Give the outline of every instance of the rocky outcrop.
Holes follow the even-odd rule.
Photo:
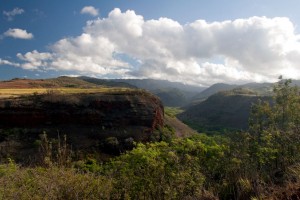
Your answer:
[[[163,125],[163,107],[161,101],[155,96],[142,90],[132,90],[128,91],[123,91],[88,94],[84,93],[76,94],[63,94],[55,92],[51,92],[41,95],[34,95],[10,99],[0,99],[0,128],[4,129],[9,128],[41,128],[64,129],[72,129],[72,131],[80,130],[84,127],[85,131],[95,129],[104,133],[111,132],[112,135],[119,135],[123,132],[126,132],[134,130],[139,132],[132,135],[145,133],[150,134],[155,129]],[[74,126],[79,128],[74,130]]]

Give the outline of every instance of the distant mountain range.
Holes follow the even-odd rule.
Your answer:
[[[78,77],[75,79],[83,80],[83,81],[98,85],[103,85],[111,87],[118,87],[135,88],[139,88],[136,86],[123,81],[115,81],[112,79],[100,79],[91,77],[81,76],[82,77]]]
[[[239,89],[251,91],[255,94],[259,96],[271,96],[273,92],[273,89],[274,83],[259,83],[251,82],[253,83],[249,83],[240,85],[235,84],[217,83],[212,85],[193,97],[192,100],[194,103],[197,102],[202,101],[206,99],[210,96],[219,92],[232,90],[235,89]],[[300,80],[292,80],[292,85],[300,86]]]
[[[195,95],[199,93],[205,89],[204,87],[188,85],[182,83],[176,82],[172,82],[164,80],[144,79],[100,79],[88,77],[78,77],[79,79],[95,84],[111,86],[116,87],[130,87],[139,88],[147,90],[156,95],[160,98],[165,106],[170,106],[179,107],[187,105],[192,99]]]
[[[143,79],[100,79],[88,77],[68,77],[64,76],[51,79],[15,79],[8,81],[0,81],[0,88],[58,88],[65,87],[84,88],[107,87],[115,87],[138,88],[145,89],[158,96],[165,106],[179,107],[183,107],[185,111],[178,116],[181,120],[195,128],[199,131],[213,131],[227,129],[245,129],[248,125],[249,112],[252,104],[261,99],[271,101],[273,87],[273,83],[249,83],[241,85],[218,83],[207,88],[182,84],[183,83],[173,82],[163,80]],[[296,85],[300,86],[300,81],[294,79],[291,85]]]
[[[193,97],[192,101],[195,103],[200,102],[206,99],[210,96],[219,92],[233,90],[233,89],[248,90],[248,91],[258,95],[259,96],[268,96],[272,95],[273,85],[272,83],[249,83],[241,85],[237,85],[233,84],[232,85],[223,83],[216,83],[218,84],[214,84],[208,88],[198,94]]]
[[[5,88],[9,89],[16,88],[14,89],[29,88],[60,88],[64,87],[71,88],[89,88],[98,87],[100,86],[83,80],[71,77],[64,76],[60,76],[62,77],[47,79],[24,79],[16,78],[11,80],[5,81],[0,81],[0,89],[5,89]]]
[[[250,111],[252,104],[255,104],[259,99],[271,102],[272,99],[274,83],[251,83],[240,85],[233,85],[221,83],[213,85],[196,95],[194,97],[188,106],[185,107],[185,111],[178,116],[178,118],[200,132],[222,132],[227,129],[234,129],[236,130],[248,128],[248,120]],[[292,80],[292,86],[300,86],[300,80]]]

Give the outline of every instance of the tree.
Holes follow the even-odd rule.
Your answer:
[[[253,156],[253,160],[257,163],[257,170],[264,170],[263,168],[269,171],[273,169],[275,171],[285,171],[287,167],[299,160],[299,156],[295,153],[300,150],[300,141],[299,143],[300,135],[300,101],[299,90],[297,86],[291,87],[292,80],[284,80],[281,76],[279,82],[274,85],[274,95],[273,102],[264,102],[260,101],[252,106],[249,122],[249,129],[252,142],[250,152]]]

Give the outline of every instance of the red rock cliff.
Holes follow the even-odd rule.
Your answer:
[[[12,99],[0,99],[0,128],[8,128],[23,127],[27,128],[60,127],[93,127],[100,128],[104,130],[131,130],[130,127],[139,127],[138,130],[143,133],[145,132],[150,133],[155,129],[163,125],[163,107],[161,101],[155,96],[144,91],[137,91],[105,93],[85,94],[68,94],[52,93],[41,95],[34,95]]]

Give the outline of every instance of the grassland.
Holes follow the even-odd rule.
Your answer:
[[[44,94],[53,92],[58,93],[65,94],[69,94],[88,93],[113,93],[128,92],[137,91],[137,89],[123,88],[122,88],[98,87],[100,88],[90,88],[86,89],[78,88],[57,88],[53,89],[45,88],[40,88],[12,89],[0,89],[0,98],[19,97],[19,96],[35,94]]]
[[[165,107],[164,110],[165,110],[165,114],[173,118],[177,116],[175,115],[177,115],[183,112],[184,110],[178,107]]]
[[[176,115],[181,113],[185,110],[180,109],[182,108],[174,107],[165,107],[164,110],[165,114],[164,123],[173,128],[177,137],[185,137],[190,136],[196,134],[196,131],[189,127],[185,124],[181,122],[181,121],[177,119]]]

